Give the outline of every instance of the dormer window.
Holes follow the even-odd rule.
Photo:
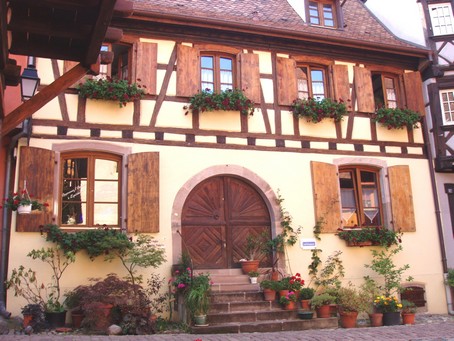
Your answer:
[[[315,25],[333,28],[336,28],[337,26],[335,1],[325,0],[321,0],[319,1],[309,1],[308,6],[308,20],[310,24]]]
[[[454,21],[452,8],[450,2],[442,3],[431,4],[428,6],[429,10],[432,28],[433,35],[437,36],[440,35],[454,34]]]

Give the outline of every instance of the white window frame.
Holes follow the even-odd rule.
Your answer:
[[[431,20],[432,32],[434,36],[446,35],[450,34],[454,34],[454,20],[452,8],[451,4],[448,2],[444,3],[429,4],[428,9],[429,7],[429,13]]]
[[[441,109],[443,124],[444,125],[454,125],[454,100],[445,102],[443,99],[443,94],[447,94],[452,93],[454,99],[454,89],[444,89],[439,91]],[[446,104],[450,107],[450,111],[445,111],[445,104]],[[450,120],[447,119],[446,115],[450,116]]]

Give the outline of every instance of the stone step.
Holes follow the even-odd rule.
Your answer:
[[[263,301],[263,292],[256,290],[254,291],[245,291],[223,292],[212,292],[211,297],[211,303],[223,303],[240,302]]]
[[[219,324],[208,322],[208,326],[193,326],[190,331],[195,334],[209,334],[232,333],[242,333],[265,332],[293,331],[315,329],[331,329],[339,327],[337,318],[314,318],[310,320],[292,319],[273,319],[262,321],[258,321],[232,322]]]
[[[260,290],[260,285],[258,284],[254,284],[246,283],[242,284],[234,283],[215,283],[211,286],[211,290],[213,293],[220,292],[256,292]]]
[[[215,303],[210,306],[210,313],[222,313],[243,312],[249,312],[258,310],[263,311],[280,308],[278,302],[271,302],[262,300],[262,301],[238,302]]]

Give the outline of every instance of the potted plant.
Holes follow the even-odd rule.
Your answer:
[[[365,293],[357,289],[350,284],[348,286],[339,288],[338,292],[337,301],[339,307],[340,323],[343,328],[352,328],[356,326],[357,317],[359,312],[365,311],[368,299]]]
[[[244,274],[248,274],[251,270],[257,272],[259,267],[260,260],[258,259],[259,255],[263,253],[266,245],[265,235],[258,235],[260,236],[252,235],[248,235],[246,239],[245,250],[245,254],[246,258],[239,260]]]
[[[313,297],[314,297],[315,293],[315,289],[308,287],[302,287],[300,291],[300,298],[303,311],[304,310],[309,310],[310,308],[310,302]]]
[[[44,312],[43,307],[39,304],[28,304],[23,307],[21,311],[24,317],[23,322],[23,327],[25,328],[29,326],[32,328],[34,332],[38,332],[46,328],[46,324]]]
[[[327,318],[331,316],[330,309],[330,305],[335,303],[336,301],[336,297],[326,293],[315,294],[311,301],[311,307],[316,310],[317,316],[319,318]]]
[[[376,308],[379,312],[383,313],[383,325],[387,326],[394,325],[400,325],[400,319],[401,315],[400,310],[403,306],[395,296],[381,296],[377,296],[374,302]]]
[[[362,228],[339,228],[336,234],[340,239],[345,240],[348,246],[365,246],[378,245],[386,247],[393,245],[396,245],[401,242],[402,233],[397,232],[381,227],[364,227]]]
[[[9,194],[7,198],[5,199],[3,204],[3,208],[8,208],[12,210],[12,211],[16,211],[20,214],[28,214],[35,210],[42,210],[49,206],[47,203],[43,203],[36,199],[31,196],[25,188],[19,193],[13,193]]]
[[[402,311],[401,313],[402,317],[402,321],[404,325],[410,324],[414,324],[415,322],[415,316],[417,309],[416,304],[413,302],[407,300],[403,300],[401,301],[402,307]]]
[[[50,266],[52,271],[51,281],[46,285],[38,280],[36,271],[29,268],[28,270],[23,266],[13,269],[10,277],[6,283],[7,289],[12,289],[16,295],[22,296],[31,304],[39,304],[45,312],[46,318],[52,327],[59,327],[64,325],[66,313],[65,307],[61,300],[62,295],[60,285],[60,281],[63,274],[71,263],[75,263],[75,255],[71,252],[63,252],[58,246],[29,251],[27,255],[33,259],[38,259],[44,262]]]
[[[256,284],[259,276],[261,274],[257,271],[249,271],[249,273],[248,273],[251,284]]]
[[[321,121],[325,118],[332,118],[336,122],[342,121],[343,116],[347,114],[347,108],[343,100],[339,98],[339,101],[328,98],[321,99],[309,97],[309,98],[298,99],[294,100],[291,106],[291,110],[294,116],[306,118],[307,122],[317,123]]]
[[[209,297],[211,289],[210,277],[209,274],[205,274],[201,273],[203,274],[193,275],[191,282],[190,287],[185,298],[186,307],[187,307],[196,325],[206,325],[206,316],[209,310],[210,306],[210,297]]]
[[[376,282],[368,276],[364,276],[364,281],[361,285],[361,290],[364,294],[367,300],[365,308],[370,320],[370,325],[373,327],[378,327],[383,325],[383,314],[375,309],[374,302],[375,298],[379,295],[379,290]]]
[[[394,108],[380,107],[375,113],[372,117],[372,121],[379,123],[388,129],[402,129],[406,127],[409,129],[418,128],[418,124],[421,120],[421,116],[419,113],[409,109],[398,108]]]
[[[204,89],[190,98],[189,106],[183,106],[186,111],[185,114],[188,114],[189,110],[194,114],[210,111],[225,110],[223,111],[237,110],[243,115],[252,115],[254,111],[254,103],[244,95],[243,91],[239,89],[229,89],[219,93],[213,92],[209,89]]]
[[[79,92],[79,96],[83,98],[117,101],[119,104],[120,108],[124,106],[129,102],[140,99],[144,96],[145,92],[138,83],[130,83],[126,80],[120,80],[107,77],[108,78],[96,79],[87,79],[85,82],[78,84],[77,89]]]
[[[76,290],[71,290],[64,294],[65,298],[64,303],[66,307],[70,310],[71,314],[72,321],[73,327],[77,329],[81,327],[83,318],[84,318],[84,313],[82,307],[82,301],[81,292]]]
[[[289,291],[286,295],[280,296],[279,301],[280,304],[283,305],[285,310],[295,310],[296,308],[297,296],[295,292],[291,291]]]
[[[278,288],[278,282],[273,280],[264,280],[260,282],[260,287],[262,288],[264,295],[264,299],[267,301],[274,301],[276,298],[276,292]]]

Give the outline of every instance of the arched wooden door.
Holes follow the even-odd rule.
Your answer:
[[[258,236],[264,232],[271,238],[271,230],[270,215],[263,199],[253,187],[239,178],[228,176],[217,176],[206,179],[195,187],[189,194],[183,207],[182,222],[182,249],[189,251],[195,268],[203,269],[214,268],[232,268],[241,266],[238,261],[245,257],[244,247],[248,235]],[[260,267],[271,267],[271,257],[262,256]]]

